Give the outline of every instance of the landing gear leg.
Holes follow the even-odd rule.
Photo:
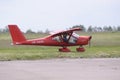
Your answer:
[[[71,52],[69,48],[65,47],[61,48],[58,50],[61,52]]]
[[[82,46],[78,47],[80,48],[76,48],[76,51],[79,52],[84,52],[85,50],[86,49]]]

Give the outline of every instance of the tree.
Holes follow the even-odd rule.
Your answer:
[[[87,32],[92,32],[93,30],[92,26],[89,26]]]
[[[85,30],[87,29],[83,26],[85,25],[76,25],[71,28],[78,28],[82,29],[83,32],[87,31]]]
[[[103,29],[104,31],[108,31],[108,27],[106,26],[104,26]]]
[[[112,28],[114,32],[118,30],[117,29],[114,25]]]
[[[0,33],[2,33],[2,29],[0,29]]]
[[[5,28],[1,30],[1,31],[5,33],[8,32],[9,32],[9,30],[7,26]]]
[[[102,32],[102,28],[101,27],[97,27],[97,32]]]
[[[113,28],[110,26],[104,26],[103,29],[105,31],[113,31]]]
[[[120,31],[120,26],[118,26],[117,29],[117,31]]]
[[[36,33],[34,32],[30,29],[29,29],[25,32],[28,33]]]
[[[49,29],[46,29],[45,33],[48,34],[49,34],[50,30],[49,32]]]
[[[38,30],[37,33],[42,34],[43,34],[43,31],[42,30]]]
[[[113,31],[112,27],[110,25],[108,28],[108,31]]]

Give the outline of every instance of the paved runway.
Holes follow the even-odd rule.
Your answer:
[[[97,58],[99,59],[57,59],[43,60],[25,61],[0,61],[0,80],[120,80],[120,58],[101,58],[103,59]]]

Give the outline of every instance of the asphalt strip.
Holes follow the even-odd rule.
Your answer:
[[[60,59],[56,59],[40,60],[34,60],[16,61],[0,61],[0,80],[120,80],[120,58],[104,58],[82,59],[69,59],[64,58]]]

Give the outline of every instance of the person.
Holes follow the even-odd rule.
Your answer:
[[[64,34],[63,35],[63,40],[64,42],[68,42],[67,35],[67,33],[66,33]]]

